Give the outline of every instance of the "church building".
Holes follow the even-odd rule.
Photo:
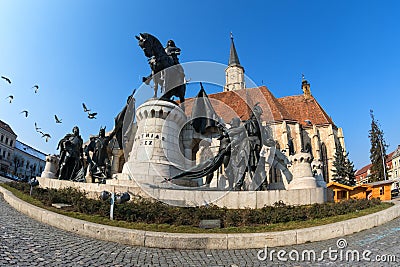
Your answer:
[[[313,168],[319,168],[326,182],[331,182],[334,157],[337,144],[340,144],[345,149],[343,130],[337,126],[313,96],[310,84],[304,77],[299,85],[299,94],[280,98],[276,98],[266,86],[261,86],[254,88],[246,88],[244,72],[244,68],[240,63],[232,35],[231,37],[230,55],[228,65],[225,71],[226,81],[223,92],[207,95],[216,113],[221,117],[224,122],[229,123],[234,117],[238,117],[243,121],[249,119],[252,113],[251,109],[256,105],[260,106],[264,112],[261,116],[262,125],[267,128],[276,144],[276,148],[283,152],[287,157],[302,152],[309,152],[313,157]],[[215,129],[203,134],[195,133],[185,142],[192,142],[191,146],[193,151],[192,159],[198,161],[200,148],[199,147],[200,141],[206,138],[211,139],[214,153],[216,154],[219,146]],[[279,170],[270,169],[269,184],[279,183],[282,178]],[[190,98],[185,104],[186,114],[190,115],[193,103]]]

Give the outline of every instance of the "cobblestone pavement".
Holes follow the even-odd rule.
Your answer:
[[[0,193],[0,266],[399,266],[400,258],[400,218],[378,227],[349,236],[344,237],[345,241],[336,239],[287,247],[240,250],[181,250],[135,247],[83,237],[38,222],[18,212],[6,203]],[[350,261],[346,261],[346,255],[357,250],[361,259],[363,251],[367,251],[367,256],[371,261],[362,260],[358,261],[347,255]],[[302,256],[313,255],[311,250],[316,252],[315,260],[309,261],[303,261]],[[376,256],[380,256],[390,262],[376,262]],[[278,260],[278,250],[283,250],[279,255],[284,259]],[[299,255],[299,260],[295,262],[296,255],[296,251]],[[394,255],[397,263],[389,258]],[[272,250],[277,251],[272,254],[272,262],[270,258]],[[268,253],[265,259],[265,249]],[[323,249],[328,251],[323,253]],[[319,261],[322,256],[323,260]]]

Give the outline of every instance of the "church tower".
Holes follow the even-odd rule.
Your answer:
[[[302,76],[302,88],[304,97],[307,99],[311,98],[312,95],[311,94],[310,85],[306,79],[305,78],[303,73]]]
[[[230,91],[243,89],[245,88],[244,73],[244,69],[240,64],[239,60],[234,43],[233,36],[231,32],[231,39],[230,54],[228,66],[225,71],[226,79],[226,83],[224,87],[224,91]]]

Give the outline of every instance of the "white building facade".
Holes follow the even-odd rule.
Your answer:
[[[0,175],[5,175],[10,173],[10,169],[12,160],[12,157],[14,152],[14,148],[17,136],[9,125],[3,121],[0,120]]]
[[[17,140],[15,143],[14,155],[12,156],[11,173],[16,176],[23,179],[29,179],[32,177],[40,176],[44,169],[46,161],[45,162],[46,154],[41,152],[34,148]]]

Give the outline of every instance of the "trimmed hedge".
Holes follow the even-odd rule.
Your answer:
[[[260,209],[232,209],[222,208],[212,205],[197,207],[175,207],[156,200],[143,198],[138,196],[133,196],[129,202],[122,204],[114,205],[114,219],[130,222],[135,222],[153,224],[166,224],[178,226],[184,225],[197,227],[202,219],[220,219],[223,227],[234,227],[266,225],[294,221],[302,221],[322,218],[346,214],[373,207],[381,204],[381,200],[375,199],[369,200],[365,199],[355,200],[348,200],[337,203],[330,203],[316,204],[304,206],[296,206],[286,205],[282,202],[277,202],[272,206],[265,206]],[[46,206],[50,206],[54,203],[63,203],[73,205],[67,210],[93,215],[97,215],[105,217],[109,217],[110,207],[109,201],[104,201],[87,198],[87,193],[71,187],[57,190],[53,189],[33,188],[32,196]],[[28,195],[31,188],[26,183],[10,182],[8,185]]]

